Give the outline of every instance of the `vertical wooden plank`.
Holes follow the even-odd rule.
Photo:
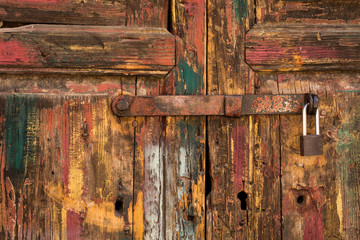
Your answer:
[[[135,239],[159,239],[163,238],[164,227],[162,206],[163,202],[163,164],[161,138],[162,130],[161,119],[158,117],[138,117],[135,121],[136,129],[135,156],[134,201],[136,195],[136,202],[134,206],[134,235]],[[143,95],[147,94],[152,95],[159,95],[160,83],[157,79],[153,79],[137,77],[137,95]]]
[[[339,213],[340,226],[339,231],[344,239],[357,239],[360,235],[360,211],[359,207],[360,183],[360,117],[360,99],[359,88],[355,91],[346,91],[342,93],[336,94],[334,101],[336,103],[336,110],[334,114],[338,114],[339,109],[342,112],[340,120],[341,124],[338,129],[336,150],[339,156],[339,160],[337,170],[339,173],[337,179],[337,184],[339,191],[337,198],[337,211],[343,211]],[[328,231],[325,230],[325,240],[329,235]],[[334,228],[338,226],[337,223]]]
[[[250,133],[249,140],[248,180],[249,184],[249,195],[248,228],[247,237],[250,239],[281,239],[281,183],[280,166],[281,162],[280,153],[280,127],[279,116],[267,116],[260,115],[256,116],[250,116],[249,121],[249,129]],[[276,75],[257,75],[253,84],[255,94],[277,94],[278,91],[276,79]]]
[[[277,117],[251,116],[247,118],[234,120],[211,117],[209,125],[218,127],[209,129],[209,138],[210,146],[215,146],[210,153],[212,182],[211,203],[213,234],[212,239],[227,238],[272,239],[279,239],[281,235],[280,177],[279,144],[279,122]],[[209,92],[214,95],[213,88],[221,94],[266,94],[277,93],[277,84],[272,79],[264,80],[268,85],[261,84],[262,79],[256,79],[254,73],[245,65],[243,53],[245,32],[254,24],[254,14],[252,2],[241,1],[237,3],[221,3],[217,1],[210,6],[209,20],[209,39],[208,43],[209,55]],[[224,64],[218,64],[219,58],[224,60]],[[220,133],[211,129],[221,129]],[[227,44],[226,40],[231,42],[233,46]],[[246,196],[246,206],[240,203],[245,201]],[[229,128],[220,127],[224,125]]]
[[[166,189],[167,195],[172,195],[174,196],[165,200],[166,222],[170,228],[166,233],[166,239],[205,239],[205,233],[205,133],[206,121],[205,117],[193,117],[189,118],[181,117],[170,117],[166,119],[165,146]],[[165,93],[170,94],[185,95],[206,94],[206,1],[199,1],[189,1],[183,2],[175,1],[171,1],[171,13],[172,25],[170,26],[171,32],[177,36],[177,67],[171,72],[166,80]]]
[[[163,130],[161,117],[149,118],[141,117],[134,120],[135,134],[134,183],[133,218],[134,239],[164,239],[165,224],[163,207],[164,198],[166,197],[164,188],[163,149],[162,134]],[[167,17],[169,6],[169,2],[165,0],[157,1],[147,1],[140,0],[136,1],[128,1],[127,12],[127,26],[154,27],[159,27],[166,28],[168,21]],[[161,91],[163,83],[163,79],[156,77],[137,76],[135,82],[136,90],[135,95],[158,95],[162,93]]]

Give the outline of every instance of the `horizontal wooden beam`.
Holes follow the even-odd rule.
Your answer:
[[[314,70],[318,71],[327,70],[358,70],[360,66],[360,25],[343,25],[339,26],[333,25],[317,25],[313,26],[303,25],[294,25],[290,24],[288,25],[272,26],[260,25],[253,27],[246,35],[246,61],[255,71],[299,71]]]
[[[163,75],[168,73],[175,64],[175,43],[174,36],[165,29],[159,28],[148,28],[79,26],[57,25],[29,25],[24,27],[14,28],[8,28],[0,29],[0,72],[14,73],[31,72],[88,73],[99,73],[133,75],[146,75],[150,74]]]
[[[61,0],[0,0],[0,20],[3,21],[14,22],[37,23],[77,24],[86,25],[124,25],[126,20],[126,0],[106,1],[90,1],[68,0],[65,1]]]
[[[123,117],[138,116],[189,116],[212,115],[220,115],[232,117],[238,117],[243,115],[264,114],[300,114],[305,100],[305,94],[291,94],[289,95],[243,95],[235,96],[213,95],[169,96],[134,96],[122,95],[115,98],[112,103],[112,109],[115,115]]]

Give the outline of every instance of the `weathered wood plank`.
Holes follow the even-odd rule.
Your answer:
[[[173,195],[165,200],[166,222],[169,225],[164,239],[205,239],[205,161],[206,153],[205,138],[206,134],[205,129],[206,121],[205,117],[168,117],[166,120],[166,127],[164,135],[166,140],[165,145],[165,175],[167,195]],[[165,94],[174,95],[204,95],[206,86],[206,1],[202,0],[179,1],[171,0],[171,16],[172,20],[170,28],[172,33],[177,36],[177,65],[166,80],[165,90]]]
[[[360,27],[357,25],[315,25],[310,26],[302,25],[292,25],[266,26],[258,25],[251,29],[246,36],[246,61],[255,71],[295,71],[314,70],[318,71],[327,70],[355,70],[359,68],[360,64]]]
[[[357,239],[359,235],[359,187],[359,136],[358,132],[359,118],[359,83],[360,75],[353,73],[333,73],[311,74],[282,74],[278,76],[279,89],[284,93],[307,91],[318,92],[320,101],[320,131],[323,138],[324,156],[299,157],[299,137],[301,133],[301,119],[294,116],[281,116],[281,148],[282,172],[283,239]],[[308,129],[314,132],[315,119],[310,119]]]
[[[358,24],[360,21],[359,11],[360,7],[360,2],[351,0],[320,0],[322,1],[314,0],[274,0],[270,1],[266,0],[256,0],[256,9],[257,23],[284,22],[294,23],[299,22],[313,24],[317,23],[321,24],[326,23],[334,24],[339,23]]]
[[[70,239],[91,238],[103,238],[116,239],[120,236],[124,239],[132,239],[129,221],[132,217],[132,207],[128,212],[133,192],[132,181],[132,163],[124,161],[129,154],[132,159],[133,145],[121,148],[112,142],[114,137],[120,140],[130,138],[132,134],[121,129],[129,129],[128,123],[124,122],[119,126],[108,107],[110,99],[107,95],[83,95],[25,94],[1,94],[1,115],[3,131],[2,167],[1,172],[2,220],[1,234],[7,238],[65,238]],[[121,201],[121,207],[116,210],[116,200]],[[123,184],[123,188],[119,189],[119,182]],[[3,196],[9,196],[6,200]]]
[[[168,13],[170,1],[166,0],[150,0],[152,1],[146,0],[128,0],[126,3],[126,14],[127,12],[126,25],[128,26],[151,27],[159,27],[167,29],[168,21]]]
[[[0,0],[0,21],[31,23],[65,24],[97,25],[124,25],[126,20],[127,1],[123,0],[109,1],[111,0],[93,1],[86,1],[68,0],[64,1],[60,0],[19,0],[15,1],[9,0]]]
[[[252,209],[249,200],[251,193],[247,175],[249,170],[248,161],[250,150],[248,146],[249,142],[249,121],[247,117],[236,118],[208,117],[208,144],[209,148],[208,165],[210,174],[207,178],[207,209],[207,238],[212,239],[246,239],[253,227],[248,224],[248,215]],[[254,23],[254,1],[217,1],[210,0],[208,4],[208,47],[207,52],[208,78],[207,95],[243,95],[247,93],[254,94],[252,90],[252,81],[245,59],[244,53],[245,33]],[[243,206],[240,199],[241,192],[248,196]]]
[[[30,25],[17,28],[10,28],[0,29],[0,39],[1,43],[0,54],[0,72],[13,72],[17,73],[30,72],[52,72],[75,73],[112,74],[123,74],[128,75],[134,74],[141,75],[156,74],[160,75],[167,74],[175,63],[175,42],[174,38],[167,30],[158,28],[106,27],[98,27],[55,25]]]
[[[249,195],[248,205],[249,203],[248,216],[248,230],[247,235],[248,239],[281,239],[281,233],[282,229],[281,222],[281,185],[280,181],[281,177],[280,138],[280,125],[279,116],[267,116],[260,115],[249,117],[249,142],[248,173],[247,180],[249,183],[248,189]],[[278,94],[278,90],[275,75],[255,75],[254,84],[255,93],[270,94]]]
[[[1,83],[0,88],[0,92],[17,93],[42,93],[67,94],[78,93],[82,94],[86,93],[91,94],[102,93],[115,94],[124,90],[129,95],[135,88],[135,86],[131,86],[132,90],[130,88],[126,91],[122,87],[122,81],[126,82],[135,77],[121,77],[117,76],[85,75],[78,77],[68,74],[59,76],[58,74],[6,74],[0,74],[0,79]]]
[[[153,118],[141,117],[137,117],[134,122],[135,138],[134,144],[135,148],[134,168],[134,203],[133,207],[134,217],[134,239],[164,239],[165,225],[165,220],[164,201],[167,196],[164,190],[163,146],[163,142],[162,138],[163,130],[161,118],[157,117]],[[167,23],[168,3],[164,0],[153,0],[149,1],[137,0],[135,1],[128,1],[127,24],[127,26],[132,26],[143,27],[147,26],[166,27]],[[143,77],[137,77],[134,83],[135,89],[134,95],[160,95],[162,87],[164,83],[163,78]]]

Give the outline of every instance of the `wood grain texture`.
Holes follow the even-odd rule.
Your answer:
[[[277,117],[267,117],[263,116],[255,117],[251,116],[232,119],[220,117],[208,117],[208,129],[209,159],[211,186],[211,191],[207,198],[208,207],[207,232],[211,239],[281,239],[281,231],[280,181],[279,152],[278,121]],[[208,94],[227,94],[231,95],[242,94],[276,94],[278,89],[260,89],[256,81],[255,74],[246,66],[244,53],[245,41],[245,34],[254,24],[254,6],[252,1],[209,1],[208,40]],[[247,196],[245,204],[242,194]]]
[[[6,0],[0,0],[0,21],[31,23],[65,24],[97,25],[124,25],[126,21],[127,4],[127,0],[119,0],[113,1],[109,0],[97,1],[86,1],[68,0],[64,1],[60,0],[20,0],[16,1]]]
[[[356,25],[313,25],[309,26],[305,25],[283,25],[279,26],[273,25],[266,26],[258,25],[249,31],[246,36],[246,61],[255,71],[301,71],[310,70],[314,71],[337,70],[355,70],[359,68],[360,64],[360,27]]]
[[[290,116],[281,116],[281,146],[282,174],[283,238],[289,239],[293,238],[306,239],[357,239],[359,235],[359,217],[358,200],[359,184],[358,174],[359,166],[359,153],[357,145],[359,144],[358,126],[359,122],[359,110],[357,102],[359,101],[359,74],[331,73],[311,73],[303,74],[279,74],[278,79],[280,92],[286,93],[310,90],[319,94],[320,104],[320,123],[324,146],[324,156],[299,157],[299,136],[301,132],[301,119]],[[309,131],[314,132],[314,119],[309,119]]]
[[[168,13],[170,1],[168,0],[127,0],[126,3],[127,15],[126,22],[126,26],[152,27],[159,27],[167,29],[168,21]]]
[[[241,239],[246,238],[247,222],[247,215],[246,211],[242,210],[240,200],[236,198],[238,193],[243,190],[247,192],[245,188],[246,170],[246,160],[248,152],[244,149],[247,145],[248,127],[248,122],[246,118],[231,119],[220,117],[208,117],[208,125],[207,129],[208,137],[208,160],[209,173],[206,179],[210,187],[207,192],[207,237],[210,239]],[[245,65],[242,59],[242,49],[244,42],[245,25],[244,22],[249,14],[249,3],[252,1],[208,1],[208,50],[207,48],[208,79],[207,94],[216,95],[226,94],[233,95],[245,93],[244,84],[245,80],[242,73]]]
[[[11,239],[22,238],[63,238],[67,239],[98,238],[116,239],[120,236],[124,239],[131,239],[132,235],[128,220],[132,218],[132,210],[128,211],[133,196],[132,179],[132,165],[123,160],[133,153],[132,145],[124,146],[112,143],[115,136],[119,140],[131,137],[131,133],[122,132],[122,128],[129,129],[128,122],[117,123],[107,108],[110,98],[105,95],[79,95],[29,94],[1,94],[2,139],[1,186],[2,237]],[[114,204],[117,199],[122,202],[122,208],[116,212]],[[124,188],[119,188],[119,183],[123,184]]]
[[[167,74],[175,63],[175,43],[174,38],[167,30],[158,28],[105,27],[68,26],[64,25],[29,25],[25,27],[0,29],[0,39],[1,43],[0,56],[0,72],[13,72],[17,73],[30,72],[45,72],[80,73],[140,75],[156,74],[160,75]]]
[[[257,23],[272,23],[277,22],[298,23],[321,24],[326,23],[335,24],[339,23],[356,24],[360,23],[360,18],[359,13],[360,5],[359,1],[347,0],[304,0],[274,0],[270,1],[264,0],[256,0],[256,11]]]
[[[205,117],[170,117],[166,118],[165,139],[165,176],[167,197],[164,202],[165,206],[167,227],[164,239],[205,239],[205,159],[206,155],[205,142]],[[171,0],[171,16],[172,22],[170,28],[172,33],[177,36],[177,57],[176,55],[177,65],[169,75],[166,80],[165,85],[165,94],[172,95],[200,95],[205,94],[206,82],[206,9],[205,1],[201,0],[179,1]]]

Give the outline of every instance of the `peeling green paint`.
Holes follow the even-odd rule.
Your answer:
[[[198,94],[204,89],[204,84],[202,80],[203,72],[203,68],[201,67],[198,68],[197,72],[194,71],[195,67],[196,66],[190,65],[186,62],[184,58],[182,58],[179,62],[178,67],[180,76],[180,80],[176,85],[176,94],[181,94],[185,95]]]
[[[38,145],[36,141],[39,121],[38,120],[39,115],[37,105],[38,100],[37,97],[30,95],[8,95],[5,108],[5,115],[6,119],[5,126],[5,140],[6,162],[6,170],[12,172],[12,176],[16,176],[16,181],[19,182],[24,180],[22,179],[26,176],[27,164],[34,165],[36,160],[37,147]]]
[[[236,18],[238,19],[241,24],[242,20],[248,16],[248,5],[247,0],[235,0],[233,3],[233,9],[235,13]]]
[[[357,102],[354,98],[348,99],[347,102],[345,97],[341,99],[349,104],[350,109],[346,109],[346,107],[340,108],[344,115],[346,115],[346,120],[342,125],[337,134],[338,141],[336,150],[340,157],[338,164],[338,170],[341,181],[342,189],[343,201],[342,205],[346,207],[343,208],[343,228],[346,229],[345,234],[345,239],[349,239],[356,235],[357,233],[360,222],[358,215],[360,212],[358,205],[360,190],[359,172],[360,172],[360,108],[359,104],[354,106],[350,103]]]

